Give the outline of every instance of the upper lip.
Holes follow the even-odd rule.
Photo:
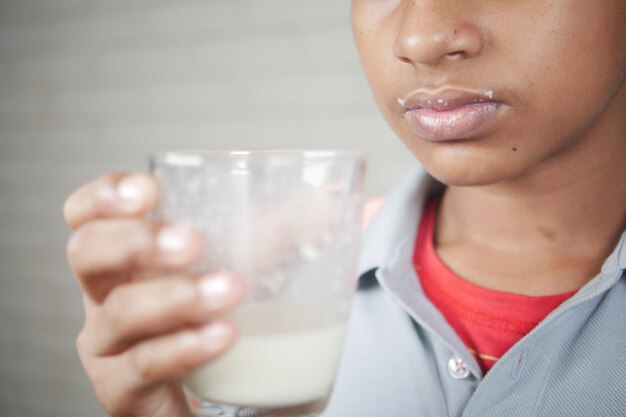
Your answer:
[[[462,107],[471,104],[479,103],[496,102],[493,98],[493,91],[488,91],[481,93],[473,91],[452,89],[446,89],[435,92],[431,92],[420,90],[411,93],[404,98],[402,106],[408,111],[418,109],[450,110]]]

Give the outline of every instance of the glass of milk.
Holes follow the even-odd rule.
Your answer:
[[[229,316],[238,326],[239,336],[234,346],[218,358],[184,378],[183,384],[191,410],[198,415],[228,417],[294,417],[319,415],[323,410],[332,387],[342,347],[351,298],[356,284],[356,262],[359,244],[365,161],[359,153],[344,151],[183,151],[157,153],[150,158],[151,170],[159,185],[159,201],[153,215],[163,221],[190,224],[203,232],[206,240],[203,261],[192,272],[234,271],[245,279],[248,287],[248,299]]]

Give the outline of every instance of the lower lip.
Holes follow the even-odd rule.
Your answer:
[[[501,107],[501,103],[490,102],[465,105],[456,109],[446,110],[438,110],[421,108],[406,111],[404,116],[413,131],[426,140],[435,141],[444,141],[466,139],[473,137],[496,117]]]

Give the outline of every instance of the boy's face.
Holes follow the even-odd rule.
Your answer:
[[[626,116],[626,0],[352,0],[353,33],[368,79],[378,106],[393,129],[429,172],[445,183],[459,185],[488,184],[519,176],[553,160],[574,144],[593,139],[595,131],[602,130],[602,125]]]

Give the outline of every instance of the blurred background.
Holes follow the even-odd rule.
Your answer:
[[[146,155],[154,150],[192,148],[337,148],[362,150],[369,159],[368,195],[383,195],[391,184],[411,166],[412,159],[379,116],[369,92],[351,39],[349,0],[0,0],[0,417],[103,417],[75,353],[75,338],[82,324],[81,294],[65,263],[65,245],[69,234],[62,218],[62,204],[72,189],[104,172],[116,170],[146,170]]]

